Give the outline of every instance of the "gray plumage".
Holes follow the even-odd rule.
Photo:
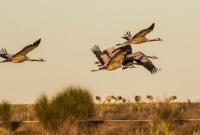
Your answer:
[[[155,56],[148,56],[141,52],[136,52],[131,55],[131,56],[134,60],[136,63],[133,64],[141,65],[147,69],[147,70],[151,72],[151,74],[153,74],[157,73],[160,69],[159,69],[156,67],[154,65],[149,58],[155,59],[159,59]]]
[[[1,50],[0,51],[0,57],[1,57],[5,59],[10,59],[15,55],[13,54],[8,54],[7,50],[5,48]]]
[[[91,71],[107,70],[114,70],[123,66],[124,63],[123,62],[127,54],[128,55],[132,53],[132,49],[130,45],[124,45],[126,46],[122,46],[117,48],[113,48],[112,51],[107,51],[108,49],[103,51],[102,52],[100,48],[98,47],[100,46],[94,46],[91,50],[97,58],[99,60],[100,66],[99,64],[99,69],[97,70],[93,70]],[[98,63],[97,61],[96,63]]]

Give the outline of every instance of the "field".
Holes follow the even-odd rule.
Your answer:
[[[95,114],[92,119],[84,121],[79,122],[78,127],[80,128],[74,128],[74,134],[89,135],[146,135],[151,134],[153,135],[160,132],[164,132],[165,134],[186,135],[196,135],[200,134],[200,103],[191,103],[191,104],[180,102],[170,103],[164,102],[166,103],[128,103],[124,104],[120,103],[116,104],[95,104]],[[12,105],[13,110],[14,114],[12,118],[13,124],[13,132],[27,132],[34,135],[42,134],[43,128],[38,121],[33,108],[33,105]]]

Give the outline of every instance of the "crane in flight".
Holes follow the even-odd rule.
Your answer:
[[[34,49],[38,47],[41,41],[41,39],[38,39],[38,40],[34,42],[35,43],[29,45],[25,47],[20,51],[15,54],[8,54],[8,53],[6,49],[2,49],[0,52],[0,57],[4,58],[6,60],[1,61],[0,63],[9,62],[16,63],[20,63],[26,61],[35,61],[44,62],[45,60],[41,58],[37,59],[32,59],[27,56],[28,53]]]
[[[162,39],[160,38],[156,38],[152,39],[146,38],[146,35],[152,31],[153,31],[155,24],[156,23],[152,23],[151,26],[138,32],[138,33],[133,36],[132,36],[130,31],[126,32],[122,38],[126,40],[125,42],[118,44],[115,45],[117,46],[129,44],[139,44],[147,42],[158,41],[162,41]]]
[[[108,71],[117,69],[122,67],[123,68],[125,67],[123,66],[129,67],[133,67],[133,65],[126,65],[130,63],[129,61],[129,63],[125,63],[124,60],[127,54],[128,55],[132,53],[132,49],[130,45],[127,45],[120,47],[117,48],[112,50],[113,51],[101,51],[101,50],[97,44],[96,46],[94,46],[91,50],[97,58],[98,60],[99,61],[94,63],[96,64],[100,64],[98,65],[99,69],[95,70],[91,70],[92,72],[102,70],[108,70]]]
[[[158,57],[154,56],[150,56],[146,55],[142,52],[138,51],[139,52],[135,52],[131,54],[126,56],[127,61],[131,61],[130,62],[134,61],[134,63],[132,64],[136,65],[140,65],[147,69],[151,74],[154,74],[161,70],[162,69],[159,69],[156,67],[155,66],[150,59],[158,59]]]

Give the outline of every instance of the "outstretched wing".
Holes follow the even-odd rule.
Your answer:
[[[158,70],[153,64],[149,58],[144,54],[141,52],[137,52],[133,54],[137,57],[134,57],[134,60],[139,64],[146,68],[147,70],[151,72],[151,74],[154,74],[158,72]]]
[[[150,27],[146,29],[144,29],[139,32],[134,36],[133,35],[132,39],[140,37],[144,37],[154,29],[155,23],[152,23]]]
[[[127,52],[126,56],[127,55],[132,54],[132,48],[130,44],[126,44],[124,45],[119,47],[115,49],[112,53],[115,54],[116,52],[123,51]]]
[[[2,49],[1,51],[0,49],[0,57],[4,58],[5,59],[9,59],[14,55],[8,54],[6,49]]]
[[[123,63],[123,61],[127,54],[129,54],[130,50],[132,52],[131,46],[129,45],[125,45],[127,46],[123,46],[116,49],[113,53],[115,53],[113,57],[111,59],[107,65],[107,70],[113,70],[121,67]]]
[[[40,45],[41,39],[39,39],[32,44],[25,47],[20,51],[13,56],[14,57],[21,55],[25,55],[37,47],[38,47],[39,43]]]
[[[91,50],[97,58],[103,67],[103,65],[107,62],[105,61],[109,61],[110,60],[108,56],[106,55],[108,54],[104,54],[101,50],[98,45],[95,45]]]
[[[132,36],[130,31],[129,31],[125,33],[123,37],[120,38],[122,38],[126,40],[127,40],[127,41],[132,39]]]

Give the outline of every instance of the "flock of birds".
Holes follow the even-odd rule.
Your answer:
[[[94,63],[100,68],[93,70],[91,70],[92,72],[102,70],[109,70],[107,71],[114,70],[120,68],[124,69],[128,68],[132,68],[136,67],[133,65],[140,65],[144,67],[153,74],[158,72],[160,69],[156,68],[150,59],[158,59],[158,57],[154,56],[150,56],[146,55],[142,52],[138,51],[139,52],[132,52],[132,48],[131,45],[139,44],[147,42],[158,41],[162,41],[162,39],[160,38],[150,39],[146,38],[146,35],[152,31],[154,29],[155,23],[152,23],[151,26],[146,29],[144,29],[139,32],[133,36],[131,35],[130,31],[126,32],[122,38],[126,40],[125,42],[121,43],[102,51],[98,45],[95,45],[91,50],[94,54],[98,60]]]
[[[150,56],[146,55],[142,52],[132,52],[132,48],[131,45],[139,44],[147,42],[158,41],[163,41],[159,38],[151,39],[146,38],[146,35],[152,31],[154,28],[155,24],[154,22],[151,26],[146,29],[144,29],[139,32],[133,36],[131,34],[129,30],[122,38],[126,40],[125,42],[121,43],[102,51],[101,50],[98,45],[95,45],[91,50],[95,55],[97,57],[98,61],[95,62],[99,68],[96,70],[92,70],[90,71],[109,70],[114,70],[120,68],[124,69],[128,68],[132,68],[136,67],[133,65],[141,65],[143,66],[153,74],[160,70],[156,67],[154,65],[150,59],[158,59],[158,57],[154,56]],[[41,58],[37,59],[32,59],[27,56],[28,53],[39,46],[41,39],[39,39],[32,44],[25,47],[21,50],[15,54],[9,54],[6,49],[4,49],[0,50],[0,57],[4,58],[4,60],[0,62],[0,63],[9,62],[16,63],[20,63],[26,61],[35,61],[44,62],[45,60]]]
[[[110,102],[119,103],[131,103],[131,100],[127,98],[120,96],[115,96],[111,95],[113,96],[106,96],[104,99],[104,101],[100,96],[96,96],[95,99],[100,103],[112,103]],[[142,97],[138,95],[137,94],[134,98],[134,100],[137,104],[138,103],[142,102]],[[177,97],[175,96],[171,96],[167,98],[166,101],[171,102],[177,99]],[[151,95],[147,95],[146,98],[147,99],[151,102],[152,102],[154,101],[154,97]],[[188,101],[189,102],[190,102],[189,98]]]
[[[155,23],[152,23],[151,26],[138,32],[138,33],[133,36],[131,35],[130,31],[126,32],[122,38],[126,40],[125,42],[121,43],[102,51],[101,50],[98,45],[95,45],[91,50],[95,55],[97,58],[99,60],[94,63],[100,68],[95,70],[90,71],[109,70],[107,71],[114,70],[120,68],[124,69],[128,68],[132,68],[136,67],[133,65],[140,65],[144,67],[153,74],[160,70],[156,67],[154,65],[150,59],[158,59],[158,57],[154,56],[150,56],[146,55],[142,52],[132,52],[132,48],[131,45],[139,44],[147,42],[158,41],[162,41],[162,39],[161,38],[149,39],[145,36],[149,33],[154,29]],[[0,62],[0,63],[9,62],[16,63],[20,63],[26,61],[32,61],[45,62],[45,60],[41,58],[36,59],[32,59],[27,56],[27,54],[39,46],[41,39],[39,39],[32,44],[31,44],[25,47],[21,50],[18,52],[14,54],[9,54],[6,49],[1,49],[0,52],[0,57],[4,58],[4,60]],[[129,101],[125,98],[121,96],[107,96],[104,101],[109,103],[112,100],[125,102]],[[135,102],[140,102],[142,98],[140,97],[142,96],[135,96]],[[152,95],[148,95],[145,97],[151,101],[155,100],[154,99]],[[178,98],[176,96],[172,96],[167,100],[172,101],[176,99]],[[97,99],[100,103],[101,102],[101,98],[100,96],[96,96],[96,101]],[[190,103],[190,101],[188,98],[188,102]]]

